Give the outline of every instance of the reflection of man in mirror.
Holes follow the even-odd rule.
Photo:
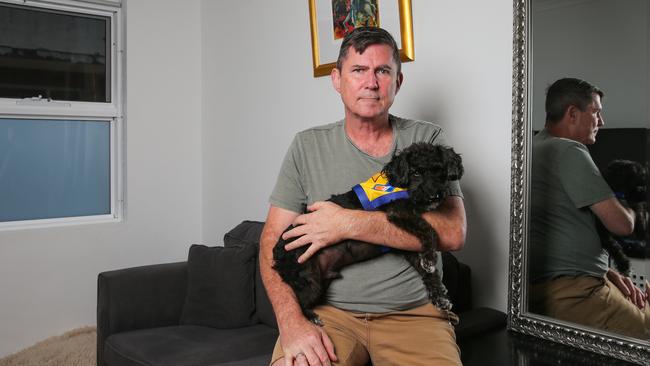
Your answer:
[[[613,235],[626,236],[634,230],[635,212],[621,203],[604,180],[584,145],[595,144],[598,129],[604,125],[601,100],[604,93],[596,87],[583,80],[566,78],[555,82],[546,90],[546,127],[533,138],[532,154],[530,256],[531,282],[530,311],[555,318],[643,339],[650,339],[650,309],[648,295],[633,285],[631,280],[609,267],[609,257],[602,247],[596,224],[598,219]]]

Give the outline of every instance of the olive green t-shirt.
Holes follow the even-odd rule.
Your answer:
[[[555,137],[549,134],[547,130],[542,130],[533,138],[532,151],[530,253],[528,259],[531,269],[531,280],[535,282],[560,276],[588,275],[602,277],[608,269],[608,256],[602,247],[596,227],[596,217],[590,209],[591,205],[614,196],[592,159],[585,145],[569,139]]]
[[[415,142],[429,142],[446,146],[443,130],[438,126],[428,122],[403,119],[395,116],[389,116],[393,131],[393,145],[387,156],[373,157],[360,150],[349,138],[345,132],[343,121],[316,127],[297,133],[285,157],[274,189],[270,197],[270,204],[301,214],[307,205],[327,199],[332,195],[347,192],[355,185],[366,180],[379,171],[389,162],[395,152],[405,148]],[[429,302],[426,289],[419,274],[402,256],[390,252],[375,259],[351,265],[341,269],[342,278],[333,281],[328,289],[327,300],[331,305],[345,310],[375,313],[406,310]],[[450,194],[463,197],[458,181],[451,183]]]

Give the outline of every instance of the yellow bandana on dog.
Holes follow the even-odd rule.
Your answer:
[[[362,205],[365,210],[374,210],[387,203],[400,199],[408,198],[408,190],[401,188],[392,186],[388,183],[388,179],[381,173],[377,173],[366,181],[356,185],[353,189]]]

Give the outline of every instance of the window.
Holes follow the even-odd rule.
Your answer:
[[[106,0],[78,1],[73,0],[25,1],[0,0],[0,228],[32,227],[36,225],[51,225],[120,220],[122,213],[122,129],[123,124],[122,101],[122,10],[119,2]]]

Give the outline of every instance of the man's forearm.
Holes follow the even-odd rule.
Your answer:
[[[594,213],[607,229],[607,230],[616,235],[625,236],[629,235],[634,231],[635,212],[631,209],[625,207],[620,203],[618,199],[614,197],[609,198],[589,206]]]
[[[410,251],[420,251],[422,248],[420,241],[413,235],[401,229],[389,222],[385,213],[380,211],[373,211],[347,210],[347,214],[350,222],[348,235],[350,239],[386,246],[393,248]]]
[[[279,275],[272,269],[266,260],[262,259],[262,254],[260,251],[260,265],[261,275],[269,298],[273,307],[279,326],[281,326],[291,319],[302,315],[300,307],[293,291],[287,284],[283,282]]]
[[[412,251],[421,251],[421,244],[416,237],[391,223],[384,212],[372,211],[347,210],[350,219],[349,232],[350,239],[384,245],[394,248]],[[436,210],[426,213],[422,216],[434,229],[438,235],[438,242],[437,249],[444,251],[453,251],[461,249],[465,242],[466,224],[464,207],[462,201],[459,197],[451,197]]]
[[[281,278],[277,272],[272,268],[273,262],[273,249],[283,230],[282,224],[275,224],[272,219],[270,223],[268,220],[263,232],[260,241],[259,259],[260,263],[260,272],[264,285],[273,308],[280,327],[292,318],[298,317],[302,317],[302,312],[294,292]]]
[[[312,364],[330,365],[330,361],[337,361],[337,359],[332,342],[325,332],[318,326],[308,321],[303,314],[294,292],[288,285],[284,283],[279,275],[272,267],[273,263],[273,249],[283,231],[298,214],[278,207],[271,206],[260,241],[260,269],[263,282],[275,313],[280,333],[280,342],[284,355],[284,361],[280,360],[273,365],[281,363],[286,364],[294,364],[295,359],[301,354],[305,357],[302,361],[308,360]]]

